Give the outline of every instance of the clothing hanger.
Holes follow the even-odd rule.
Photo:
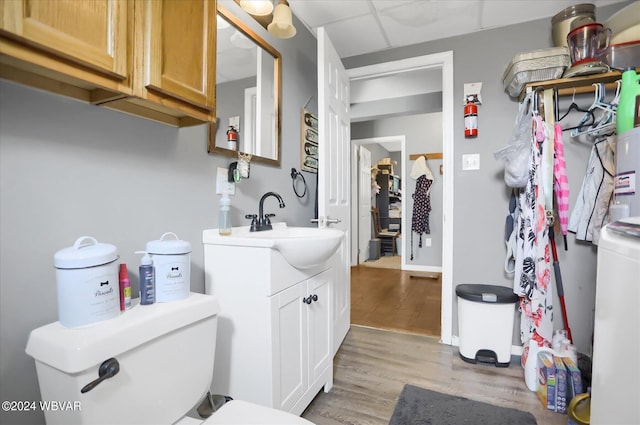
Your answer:
[[[598,92],[598,97],[597,101],[593,106],[593,111],[601,111],[601,116],[597,118],[593,124],[584,129],[580,129],[577,133],[577,135],[585,134],[589,135],[591,140],[595,137],[605,136],[610,133],[615,132],[617,105],[612,102],[607,104],[604,100],[606,94],[606,90],[604,84],[598,83],[599,87]],[[614,101],[616,100],[614,96]]]
[[[573,93],[572,102],[567,110],[563,116],[556,119],[556,122],[559,122],[569,115],[570,112],[576,110],[574,111],[582,112],[588,114],[591,119],[591,122],[587,124],[586,123],[582,125],[591,125],[595,120],[595,116],[591,110],[587,109],[580,108],[575,101],[576,90],[574,87]],[[579,128],[579,126],[575,126],[573,127],[563,128],[563,132],[573,130]]]
[[[596,121],[595,116],[593,112],[601,98],[601,87],[602,87],[600,83],[594,83],[591,85],[595,87],[594,94],[594,99],[592,105],[588,108],[588,112],[582,118],[578,125],[572,129],[571,136],[575,138],[582,134],[586,131],[585,127],[590,127]],[[592,124],[587,124],[587,122],[590,117],[592,118]]]

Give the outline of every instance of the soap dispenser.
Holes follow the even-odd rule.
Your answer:
[[[224,193],[220,201],[219,222],[219,234],[224,236],[231,235],[232,231],[231,217],[230,206],[230,201],[228,193]]]
[[[145,251],[136,251],[136,254],[144,254],[141,260],[141,263],[139,267],[140,280],[139,284],[140,288],[140,305],[149,305],[155,303],[155,272],[151,256]]]

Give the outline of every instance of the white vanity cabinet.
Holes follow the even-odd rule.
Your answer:
[[[333,381],[333,365],[331,351],[331,307],[333,270],[324,265],[304,271],[292,267],[277,250],[261,247],[226,246],[207,243],[205,238],[204,250],[205,260],[205,292],[219,298],[221,309],[218,319],[216,351],[212,389],[214,394],[221,394],[294,413],[300,415],[322,388],[327,392],[331,389]]]
[[[328,391],[332,383],[326,388],[327,383],[321,380],[331,364],[329,330],[330,318],[329,309],[331,268],[271,297],[271,309],[273,329],[274,368],[276,403],[273,407],[299,414],[304,410],[322,386]]]

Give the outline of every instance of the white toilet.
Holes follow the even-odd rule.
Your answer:
[[[216,339],[217,317],[220,306],[215,296],[193,293],[185,300],[141,306],[137,305],[116,318],[81,328],[67,329],[57,322],[32,330],[25,352],[35,359],[42,401],[62,402],[57,410],[44,410],[47,424],[276,424],[313,424],[308,421],[289,413],[238,400],[229,401],[205,420],[185,416],[204,399],[212,381]],[[88,390],[88,384],[98,379],[99,369],[104,363],[103,372],[119,370],[116,374],[103,380]],[[117,362],[104,362],[114,357]]]

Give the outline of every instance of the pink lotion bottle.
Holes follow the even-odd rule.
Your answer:
[[[128,277],[128,272],[125,263],[120,264],[119,277],[120,301],[120,310],[123,311],[130,309],[132,305],[131,300],[131,290],[130,281]]]

